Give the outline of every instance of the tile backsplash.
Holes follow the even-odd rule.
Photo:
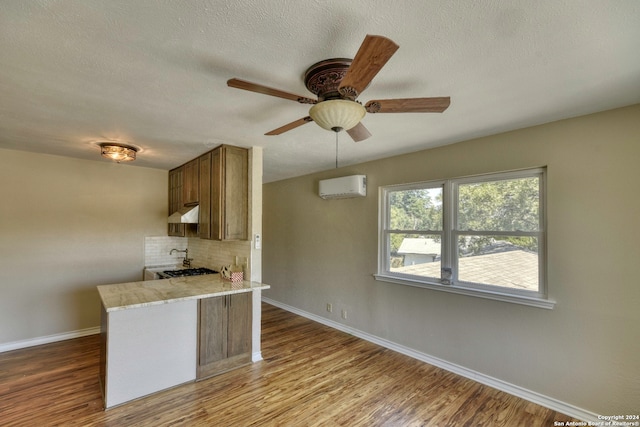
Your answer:
[[[181,264],[184,257],[184,253],[176,253],[175,251],[173,255],[169,254],[172,248],[173,249],[185,250],[188,246],[188,239],[184,237],[160,236],[147,236],[145,239],[144,249],[145,247],[145,267],[170,265],[177,264]],[[189,257],[193,257],[190,253]]]
[[[195,265],[208,267],[217,270],[224,265],[235,264],[237,256],[240,264],[246,261],[247,265],[246,270],[247,277],[250,277],[250,263],[251,241],[218,241],[195,238],[188,238],[189,256],[195,260],[191,262]]]
[[[195,238],[164,236],[147,236],[145,240],[145,266],[181,265],[185,253],[176,253],[169,255],[170,250],[175,248],[180,250],[189,249],[189,257],[193,259],[192,265],[200,267],[206,267],[218,270],[224,265],[235,264],[237,256],[239,265],[246,262],[246,277],[250,277],[250,271],[251,241],[218,241]]]

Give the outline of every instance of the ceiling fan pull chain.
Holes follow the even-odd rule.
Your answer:
[[[335,132],[336,138],[336,170],[338,167],[338,132]]]

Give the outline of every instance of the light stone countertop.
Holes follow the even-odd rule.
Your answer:
[[[179,277],[167,279],[141,281],[97,286],[102,303],[107,312],[130,309],[173,302],[219,296],[238,293],[249,292],[260,289],[269,289],[271,286],[256,282],[245,281],[241,282],[232,282],[222,279],[219,274],[209,274],[207,275]]]

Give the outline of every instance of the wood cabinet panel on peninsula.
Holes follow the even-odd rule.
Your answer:
[[[199,301],[198,352],[197,379],[203,379],[249,363],[251,362],[252,304],[252,295],[245,293],[216,297],[204,298]]]

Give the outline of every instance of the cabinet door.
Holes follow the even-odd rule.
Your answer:
[[[219,297],[212,297],[199,300],[199,330],[197,372],[195,377],[199,380],[251,363],[252,315],[252,292]]]
[[[169,172],[169,197],[168,216],[175,212],[183,206],[182,197],[183,187],[182,189],[183,181],[183,169],[180,167]],[[185,228],[184,224],[168,224],[168,236],[185,236]]]
[[[199,202],[199,166],[200,164],[199,159],[194,159],[183,166],[184,171],[183,174],[183,205],[187,205],[194,204]]]
[[[199,158],[199,224],[198,230],[200,238],[207,239],[211,239],[211,157],[212,157],[211,153],[207,153]]]
[[[238,147],[224,146],[224,185],[223,195],[224,217],[224,240],[247,240],[248,220],[248,150]]]
[[[228,335],[227,346],[227,357],[232,357],[244,354],[251,354],[252,322],[252,293],[245,293],[229,295]]]
[[[228,320],[227,305],[227,296],[218,297],[204,298],[199,301],[199,357],[198,364],[199,368],[205,368],[210,364],[221,360],[227,358],[227,324]]]
[[[222,186],[223,180],[222,173],[223,169],[222,154],[222,148],[220,147],[211,151],[211,179],[210,183],[211,195],[211,209],[210,213],[211,217],[211,225],[210,238],[216,240],[223,240],[223,224],[222,195]]]

